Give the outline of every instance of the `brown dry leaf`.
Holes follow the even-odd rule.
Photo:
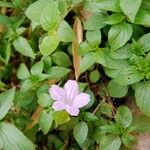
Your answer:
[[[72,45],[73,61],[73,62],[75,73],[76,80],[78,80],[78,79],[80,75],[80,59],[81,59],[78,53],[78,48],[79,44],[83,41],[83,31],[81,21],[77,16],[75,19],[75,20],[73,28],[74,34],[75,32],[75,37],[73,42]]]

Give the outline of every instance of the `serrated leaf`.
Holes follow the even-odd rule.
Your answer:
[[[88,127],[86,123],[87,122],[82,122],[84,121],[80,122],[74,126],[73,133],[75,139],[80,146],[82,146],[86,140],[87,139],[88,131]]]
[[[2,93],[1,95],[0,93],[0,121],[4,116],[5,118],[5,116],[8,112],[11,107],[11,106],[13,102],[15,92],[15,88],[12,89]]]
[[[30,74],[29,70],[28,69],[24,63],[21,63],[17,71],[17,77],[22,80],[29,78]]]
[[[108,35],[108,40],[111,47],[111,49],[116,50],[124,45],[130,38],[132,34],[132,26],[130,24],[126,23],[122,23],[114,25],[110,28]]]
[[[31,47],[25,38],[24,38],[20,36],[21,37],[19,37],[13,41],[13,43],[15,50],[26,56],[33,58],[35,57],[35,55]]]
[[[28,139],[27,138],[24,134],[13,125],[10,124],[5,122],[1,122],[3,123],[0,123],[0,147],[4,150],[28,150],[26,149],[31,150],[35,150],[33,143]]]
[[[144,114],[150,117],[150,108],[149,110],[150,106],[150,91],[149,93],[150,87],[150,82],[148,81],[144,81],[146,82],[141,82],[136,84],[133,86],[135,91],[135,97],[137,105]]]
[[[119,106],[119,108],[118,108],[116,113],[115,118],[116,123],[120,125],[125,128],[129,127],[131,124],[133,120],[131,111],[130,110],[128,107],[121,105],[123,106]]]
[[[52,34],[54,35],[47,36],[43,38],[42,42],[39,46],[40,52],[41,52],[43,56],[47,56],[53,52],[57,47],[60,41],[58,37],[56,36],[58,35]]]
[[[133,0],[120,0],[120,4],[121,8],[124,13],[131,21],[132,22],[134,22],[135,17],[141,5],[142,1],[143,0],[135,0],[137,1]]]
[[[43,111],[40,116],[39,124],[39,128],[40,127],[44,134],[47,134],[52,125],[54,117],[53,114],[55,112],[50,111],[46,112],[47,111]]]

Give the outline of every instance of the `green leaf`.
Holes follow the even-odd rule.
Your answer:
[[[53,62],[54,62],[59,66],[67,67],[71,66],[72,63],[69,57],[65,52],[61,51],[59,51],[55,52],[53,55],[52,53],[52,58]]]
[[[3,123],[0,123],[0,147],[4,150],[28,150],[26,149],[31,150],[35,150],[33,143],[28,139],[26,138],[24,134],[13,125],[10,124],[5,122],[1,122]]]
[[[41,23],[41,24],[44,30],[49,31],[53,31],[51,30],[57,29],[58,26],[60,22],[61,18],[60,19],[60,14],[58,6],[58,3],[55,1],[51,1],[47,0],[47,3],[43,9],[41,13],[42,13],[41,20],[40,19]]]
[[[90,80],[94,83],[96,83],[100,78],[100,72],[99,74],[98,70],[95,70],[91,72],[90,75]]]
[[[116,50],[124,45],[130,38],[132,34],[132,26],[130,24],[126,23],[122,23],[114,25],[110,28],[108,35],[108,40],[110,45],[113,50]]]
[[[98,119],[95,115],[95,114],[88,112],[84,112],[83,116],[84,114],[84,120],[87,121],[97,121]]]
[[[83,73],[84,72],[92,66],[95,62],[93,58],[93,53],[89,53],[87,54],[81,59],[80,68],[80,72]]]
[[[117,124],[113,123],[109,124],[99,127],[101,128],[99,129],[103,130],[100,132],[107,134],[105,133],[117,134],[121,134],[120,129]]]
[[[84,29],[89,30],[98,30],[102,28],[107,24],[104,23],[106,16],[106,15],[102,13],[94,13],[91,17],[90,16],[84,24]]]
[[[70,119],[70,118],[69,114],[65,111],[56,111],[54,114],[54,120],[57,126],[68,122]]]
[[[82,146],[86,140],[87,138],[88,132],[88,128],[87,123],[82,121],[83,122],[80,122],[74,126],[73,133],[75,139],[80,146]]]
[[[121,138],[120,140],[119,136],[109,135],[105,136],[103,136],[102,140],[100,142],[100,149],[103,150],[119,150],[121,145]]]
[[[86,38],[88,42],[92,45],[95,45],[96,46],[100,44],[101,42],[101,34],[100,30],[95,30],[91,31],[87,31],[86,34]]]
[[[38,98],[38,101],[37,101],[40,106],[44,107],[48,107],[52,105],[53,101],[50,97],[51,96],[45,93],[41,93]]]
[[[146,34],[139,39],[138,42],[145,52],[146,52],[150,51],[150,33]]]
[[[48,112],[44,110],[41,114],[40,117],[39,123],[39,127],[40,127],[44,134],[47,134],[52,125],[54,117],[53,114],[55,112],[49,111]]]
[[[143,0],[135,0],[137,1],[133,0],[120,0],[120,5],[123,12],[131,21],[132,22],[134,22],[135,17],[141,5],[142,1]]]
[[[74,37],[74,33],[72,29],[69,24],[65,21],[63,20],[60,24],[58,30],[57,31],[58,37],[59,37],[61,41],[66,42],[71,42],[72,41]]]
[[[50,79],[58,79],[63,77],[69,73],[70,71],[70,69],[62,67],[56,66],[53,67],[52,66],[48,72],[49,78]]]
[[[5,117],[5,116],[8,112],[11,107],[11,106],[13,102],[15,92],[15,88],[12,89],[2,93],[1,95],[0,93],[0,120]]]
[[[35,55],[31,47],[27,41],[26,40],[26,39],[20,36],[21,37],[19,37],[13,41],[13,43],[15,50],[26,56],[33,58],[35,57]]]
[[[125,128],[129,127],[131,124],[133,120],[131,111],[130,110],[128,107],[121,105],[123,106],[120,106],[117,110],[115,117],[115,119],[116,123],[120,125]]]
[[[122,13],[113,13],[113,14],[107,17],[105,23],[108,24],[112,25],[115,24],[119,23],[126,18],[125,17]]]
[[[101,102],[100,109],[101,113],[109,117],[113,116],[112,115],[112,106],[109,104],[105,102]]]
[[[40,75],[42,73],[44,65],[42,60],[38,62],[33,65],[31,69],[31,74],[34,75]]]
[[[85,42],[81,42],[78,48],[78,51],[79,55],[83,56],[87,54],[89,52],[93,50],[92,46],[86,41]]]
[[[22,80],[29,78],[30,74],[29,70],[28,69],[24,63],[21,63],[17,71],[17,77]]]
[[[108,83],[107,89],[110,96],[116,98],[120,98],[126,96],[126,95],[128,91],[128,86],[124,86],[120,85],[112,80]]]
[[[149,110],[150,106],[150,93],[149,91],[150,87],[150,83],[149,81],[145,82],[147,81],[143,82],[141,82],[134,85],[133,87],[135,91],[135,97],[137,105],[144,114],[150,117],[150,108]]]
[[[42,42],[39,46],[40,51],[43,56],[47,56],[53,52],[57,47],[60,41],[56,34],[52,34],[54,35],[47,36],[43,38]]]
[[[121,11],[120,8],[119,4],[119,0],[99,0],[99,8],[107,11],[120,12]]]

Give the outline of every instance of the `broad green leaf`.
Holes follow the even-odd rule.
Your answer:
[[[120,129],[117,124],[113,123],[109,124],[99,127],[101,128],[99,129],[103,130],[101,132],[108,134],[108,133],[115,134],[120,134]]]
[[[71,66],[72,63],[69,57],[65,52],[61,51],[59,51],[55,52],[53,55],[52,53],[52,58],[53,62],[54,62],[59,66],[67,67]]]
[[[57,31],[58,37],[59,37],[61,41],[66,42],[71,42],[72,41],[74,37],[74,33],[72,29],[69,24],[65,21],[63,20],[60,24],[58,30]]]
[[[51,67],[48,72],[49,78],[50,79],[58,79],[63,77],[69,73],[70,71],[70,69],[62,67],[56,66],[52,67]]]
[[[35,57],[35,55],[31,47],[25,38],[24,38],[20,36],[21,37],[19,37],[13,41],[13,43],[15,50],[26,56],[33,58]]]
[[[29,78],[30,74],[30,73],[27,67],[24,63],[21,63],[17,71],[17,77],[22,80]]]
[[[100,78],[100,74],[98,70],[95,70],[91,72],[89,78],[90,76],[90,80],[94,83],[96,83]]]
[[[55,52],[55,50],[57,47],[60,41],[56,34],[52,34],[54,35],[47,36],[43,38],[42,42],[39,46],[40,51],[43,56],[47,56],[50,55],[54,50]]]
[[[146,82],[142,82],[135,84],[134,88],[135,92],[135,97],[137,105],[144,114],[150,117],[150,108],[149,110],[150,106],[150,91],[149,93],[150,87],[150,82],[148,81],[144,81]]]
[[[103,136],[102,140],[100,142],[100,149],[103,150],[119,150],[121,145],[121,138],[120,140],[119,136],[109,135],[105,136]]]
[[[2,93],[1,95],[0,93],[0,120],[5,117],[5,116],[8,112],[11,107],[12,104],[14,99],[15,89],[15,88],[12,89]]]
[[[31,74],[36,75],[38,75],[42,73],[44,65],[42,60],[38,62],[33,65],[31,69]]]
[[[81,42],[79,45],[78,50],[79,55],[83,56],[87,54],[89,52],[93,50],[92,46],[86,41],[85,42]]]
[[[119,0],[99,0],[99,8],[107,11],[120,12],[121,11],[120,8],[119,4]]]
[[[97,121],[98,119],[95,114],[88,112],[84,112],[83,116],[84,114],[84,120],[87,121]]]
[[[126,23],[121,23],[119,24],[113,25],[110,29],[108,34],[108,38],[109,44],[111,47],[111,49],[116,50],[124,45],[130,38],[132,34],[132,26],[130,24]]]
[[[144,78],[144,77],[143,73],[141,73],[134,68],[132,67],[127,67],[129,68],[124,68],[119,71],[117,75],[114,79],[114,81],[121,85],[128,85],[138,82]]]
[[[13,125],[10,124],[5,122],[1,122],[0,125],[0,147],[4,150],[35,150],[33,143],[28,139],[27,138],[24,134]]]
[[[141,5],[142,1],[143,0],[135,0],[137,1],[133,0],[120,0],[120,5],[123,12],[131,21],[132,22],[134,22],[135,17]]]
[[[146,34],[140,38],[138,42],[145,52],[146,52],[150,51],[150,33]]]
[[[126,18],[125,17],[122,13],[113,13],[113,14],[107,17],[105,23],[108,24],[112,25],[115,24],[119,23]]]
[[[44,134],[47,134],[52,125],[54,117],[53,114],[55,112],[49,111],[48,112],[44,110],[41,114],[40,117],[39,123],[39,127],[40,127]]]
[[[84,28],[87,30],[98,30],[102,28],[107,24],[103,23],[105,22],[106,15],[102,13],[95,13],[91,16],[90,16],[84,24]]]
[[[70,119],[70,118],[69,114],[65,111],[58,111],[54,113],[54,120],[57,126],[68,122]]]
[[[45,93],[41,93],[38,98],[38,101],[37,101],[40,106],[44,107],[48,107],[52,105],[53,101],[50,96],[51,95],[49,95]]]
[[[92,66],[95,62],[93,58],[93,53],[89,53],[87,54],[81,59],[80,66],[80,72],[83,73],[84,72]]]
[[[115,118],[116,123],[120,125],[125,128],[129,127],[131,124],[133,120],[131,111],[130,110],[128,107],[121,105],[123,106],[119,106],[119,108],[118,108],[116,113]]]
[[[44,30],[49,31],[53,31],[51,30],[57,29],[58,26],[60,22],[61,17],[60,19],[60,14],[58,6],[58,3],[55,1],[47,0],[47,2],[41,13],[42,14],[41,18],[40,22],[41,20],[41,24]]]
[[[74,126],[73,133],[75,139],[80,146],[82,146],[86,140],[87,138],[88,132],[88,128],[87,123],[82,121],[83,122],[80,122]]]
[[[86,39],[91,45],[95,45],[96,46],[100,44],[101,42],[101,34],[100,30],[94,30],[92,31],[87,31],[86,34]]]
[[[128,91],[128,86],[124,86],[120,85],[112,80],[108,83],[107,89],[110,96],[116,98],[120,98],[126,96],[126,95]]]

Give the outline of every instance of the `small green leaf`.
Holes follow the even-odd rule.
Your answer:
[[[121,105],[123,106],[120,106],[117,110],[115,117],[115,120],[117,123],[118,124],[125,128],[129,127],[131,124],[133,120],[131,111],[130,110],[128,107]]]
[[[96,83],[100,78],[100,72],[99,74],[98,70],[95,70],[91,72],[90,75],[90,80],[94,83]]]
[[[110,96],[116,98],[120,98],[126,96],[126,95],[128,91],[128,86],[124,86],[120,85],[112,80],[108,83],[107,89]]]
[[[114,25],[110,28],[108,35],[108,40],[111,47],[111,49],[116,50],[124,45],[130,38],[132,34],[132,26],[130,24],[126,23],[122,23]]]
[[[98,119],[95,115],[95,114],[88,112],[84,112],[83,116],[84,114],[84,120],[87,121],[97,121]]]
[[[38,75],[42,73],[44,65],[42,60],[38,62],[33,65],[31,69],[31,74],[36,75]]]
[[[70,69],[62,67],[56,66],[53,67],[52,66],[48,72],[49,78],[50,79],[58,79],[63,77],[69,73],[70,71]]]
[[[59,43],[60,42],[58,37],[56,36],[58,35],[52,34],[54,35],[44,37],[41,44],[39,45],[40,51],[41,52],[43,56],[47,56],[53,52],[57,47]]]
[[[60,24],[58,30],[57,31],[58,37],[59,37],[61,41],[66,42],[71,42],[72,41],[74,37],[74,33],[72,29],[69,24],[65,21],[63,20]]]
[[[68,122],[70,119],[70,118],[69,114],[65,111],[58,111],[54,113],[54,119],[57,126]]]
[[[86,140],[87,139],[88,131],[88,127],[86,123],[87,122],[82,122],[84,121],[80,122],[74,126],[73,133],[75,139],[80,146],[82,146]]]
[[[146,82],[140,82],[135,84],[133,87],[135,91],[135,97],[137,105],[144,114],[150,117],[150,108],[149,110],[150,106],[150,91],[149,93],[150,87],[150,82],[148,81],[144,81]]]
[[[22,80],[29,78],[30,74],[29,70],[28,69],[24,63],[21,63],[17,71],[17,77]]]
[[[5,117],[5,116],[8,112],[11,107],[12,104],[14,99],[15,89],[15,88],[12,89],[2,93],[1,95],[0,93],[0,120]]]
[[[101,102],[100,109],[101,113],[109,117],[113,116],[112,115],[112,106],[111,105],[106,103],[107,102]]]
[[[46,112],[48,111],[43,111],[40,116],[39,125],[39,126],[45,135],[46,134],[47,134],[52,125],[54,117],[53,114],[55,112],[50,111]]]
[[[21,37],[19,37],[13,41],[13,43],[15,50],[26,56],[33,58],[35,57],[35,55],[32,49],[29,44],[26,40],[26,39],[20,36]]]
[[[135,0],[137,1],[133,0],[120,0],[120,5],[123,12],[131,21],[132,22],[134,22],[135,17],[141,5],[142,1],[143,0]]]
[[[53,101],[50,97],[51,96],[45,93],[41,93],[38,98],[38,101],[37,101],[40,106],[44,107],[48,107],[52,105]]]
[[[28,139],[27,138],[24,134],[13,125],[10,124],[5,122],[1,122],[3,123],[0,123],[0,148],[4,149],[5,150],[35,150],[33,143]]]

